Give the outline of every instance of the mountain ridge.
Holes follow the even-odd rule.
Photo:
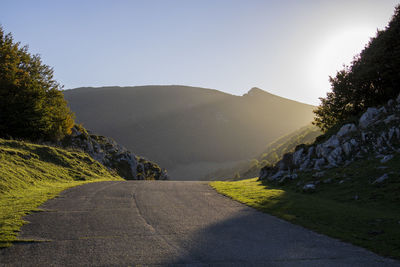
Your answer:
[[[173,179],[188,179],[187,175],[199,180],[202,176],[193,167],[193,172],[174,172],[175,168],[198,163],[204,168],[204,162],[208,162],[212,165],[233,162],[251,157],[261,152],[266,143],[270,142],[278,137],[289,133],[311,122],[313,117],[312,111],[315,107],[271,94],[260,89],[249,90],[250,95],[240,96],[233,95],[213,89],[195,87],[170,85],[166,86],[157,86],[117,87],[88,87],[65,90],[64,95],[71,109],[75,112],[78,122],[98,134],[111,137],[132,151],[156,162],[168,170]],[[256,90],[259,97],[250,97]]]

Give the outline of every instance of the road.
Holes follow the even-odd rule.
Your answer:
[[[60,196],[45,203],[42,207],[45,211],[32,214],[26,217],[30,223],[23,226],[20,239],[37,241],[18,243],[9,248],[0,250],[0,265],[45,266],[135,266],[139,265],[184,266],[398,266],[399,262],[380,257],[368,251],[313,232],[266,214],[257,211],[218,194],[204,182],[148,181],[116,181],[87,184],[64,191]]]

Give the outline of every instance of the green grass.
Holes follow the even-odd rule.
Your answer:
[[[62,191],[68,188],[79,185],[92,182],[115,180],[121,180],[123,179],[108,170],[102,165],[84,153],[76,151],[69,151],[53,147],[33,144],[19,141],[11,141],[0,139],[0,247],[6,247],[17,241],[17,235],[21,226],[26,223],[22,218],[27,214],[38,210],[38,207],[47,200],[55,197]]]
[[[347,167],[328,170],[322,180],[329,178],[333,181],[327,184],[322,183],[318,185],[315,193],[307,194],[302,192],[301,187],[296,185],[299,181],[303,184],[308,181],[315,181],[311,173],[301,173],[298,179],[285,185],[278,186],[270,183],[257,181],[257,178],[233,182],[211,182],[211,186],[221,193],[254,208],[308,228],[320,233],[346,241],[364,247],[381,255],[400,259],[400,158],[398,154],[394,159],[385,164],[386,169],[378,169],[379,164],[377,159],[364,160],[355,162]],[[390,178],[380,185],[374,185],[370,183],[384,173],[388,173]]]

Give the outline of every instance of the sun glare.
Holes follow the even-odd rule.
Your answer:
[[[309,76],[312,80],[312,83],[316,91],[319,91],[321,98],[325,96],[326,92],[330,90],[329,76],[335,76],[337,71],[343,69],[343,65],[348,65],[352,62],[353,58],[361,52],[367,44],[370,38],[376,35],[376,28],[359,27],[357,28],[345,29],[329,35],[329,37],[325,38],[317,45],[318,49],[315,50],[314,61],[310,70]]]

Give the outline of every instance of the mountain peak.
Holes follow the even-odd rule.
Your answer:
[[[254,88],[251,88],[248,92],[243,95],[244,96],[253,96],[267,93],[269,93],[257,87],[252,87]]]

